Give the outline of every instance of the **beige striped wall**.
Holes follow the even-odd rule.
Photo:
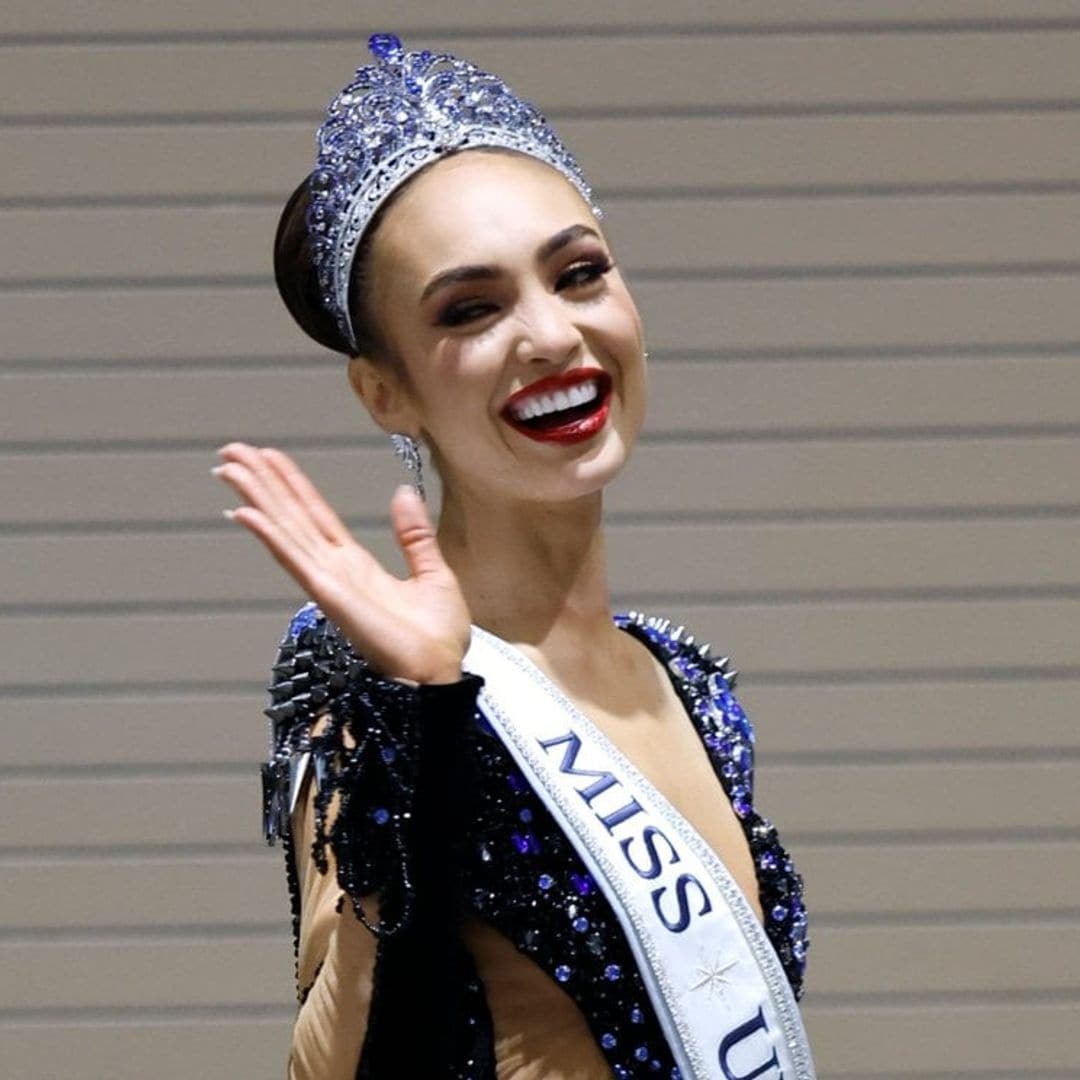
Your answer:
[[[416,3],[6,0],[0,24],[0,410],[3,761],[0,765],[0,1073],[15,1078],[280,1077],[291,1015],[291,959],[281,855],[260,844],[255,763],[264,755],[263,683],[296,590],[246,535],[219,518],[228,495],[208,474],[215,447],[233,436],[290,448],[377,551],[388,554],[382,510],[398,471],[346,389],[340,361],[307,345],[279,306],[269,275],[268,247],[281,201],[307,169],[319,110],[362,58],[366,32],[397,27],[414,43],[449,47],[498,70],[551,114],[593,178],[646,317],[654,363],[649,434],[610,497],[614,578],[620,604],[669,614],[733,654],[759,735],[761,800],[805,870],[814,931],[806,1012],[823,1080],[1049,1080],[1080,1075],[1080,644],[1080,3],[1075,0],[692,0],[429,5]]]

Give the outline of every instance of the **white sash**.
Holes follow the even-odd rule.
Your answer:
[[[541,671],[515,647],[475,625],[463,668],[486,679],[479,696],[480,708],[581,857],[618,916],[679,1069],[686,1080],[814,1080],[815,1072],[799,1011],[783,968],[752,908],[729,873],[700,835]]]

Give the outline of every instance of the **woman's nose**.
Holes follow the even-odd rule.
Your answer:
[[[558,295],[545,292],[542,296],[534,297],[522,304],[521,317],[521,330],[516,349],[518,357],[521,361],[545,360],[558,363],[572,358],[583,343],[583,336],[570,308]]]

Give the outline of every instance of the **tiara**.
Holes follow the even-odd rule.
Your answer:
[[[332,314],[351,350],[358,346],[349,311],[349,285],[353,261],[364,232],[381,205],[399,185],[424,166],[449,151],[473,147],[500,147],[519,151],[551,165],[571,181],[598,217],[600,213],[578,164],[536,107],[517,97],[501,79],[451,55],[406,50],[393,34],[374,34],[367,43],[377,62],[358,68],[353,79],[328,105],[326,118],[316,134],[317,160],[308,180],[309,200],[306,222],[310,248],[319,283],[321,304]]]

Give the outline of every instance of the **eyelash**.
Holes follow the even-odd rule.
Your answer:
[[[615,267],[611,259],[592,259],[576,263],[561,274],[556,283],[556,289],[590,286]],[[485,301],[449,305],[441,314],[438,320],[439,325],[455,327],[480,318],[489,313],[493,305]]]

